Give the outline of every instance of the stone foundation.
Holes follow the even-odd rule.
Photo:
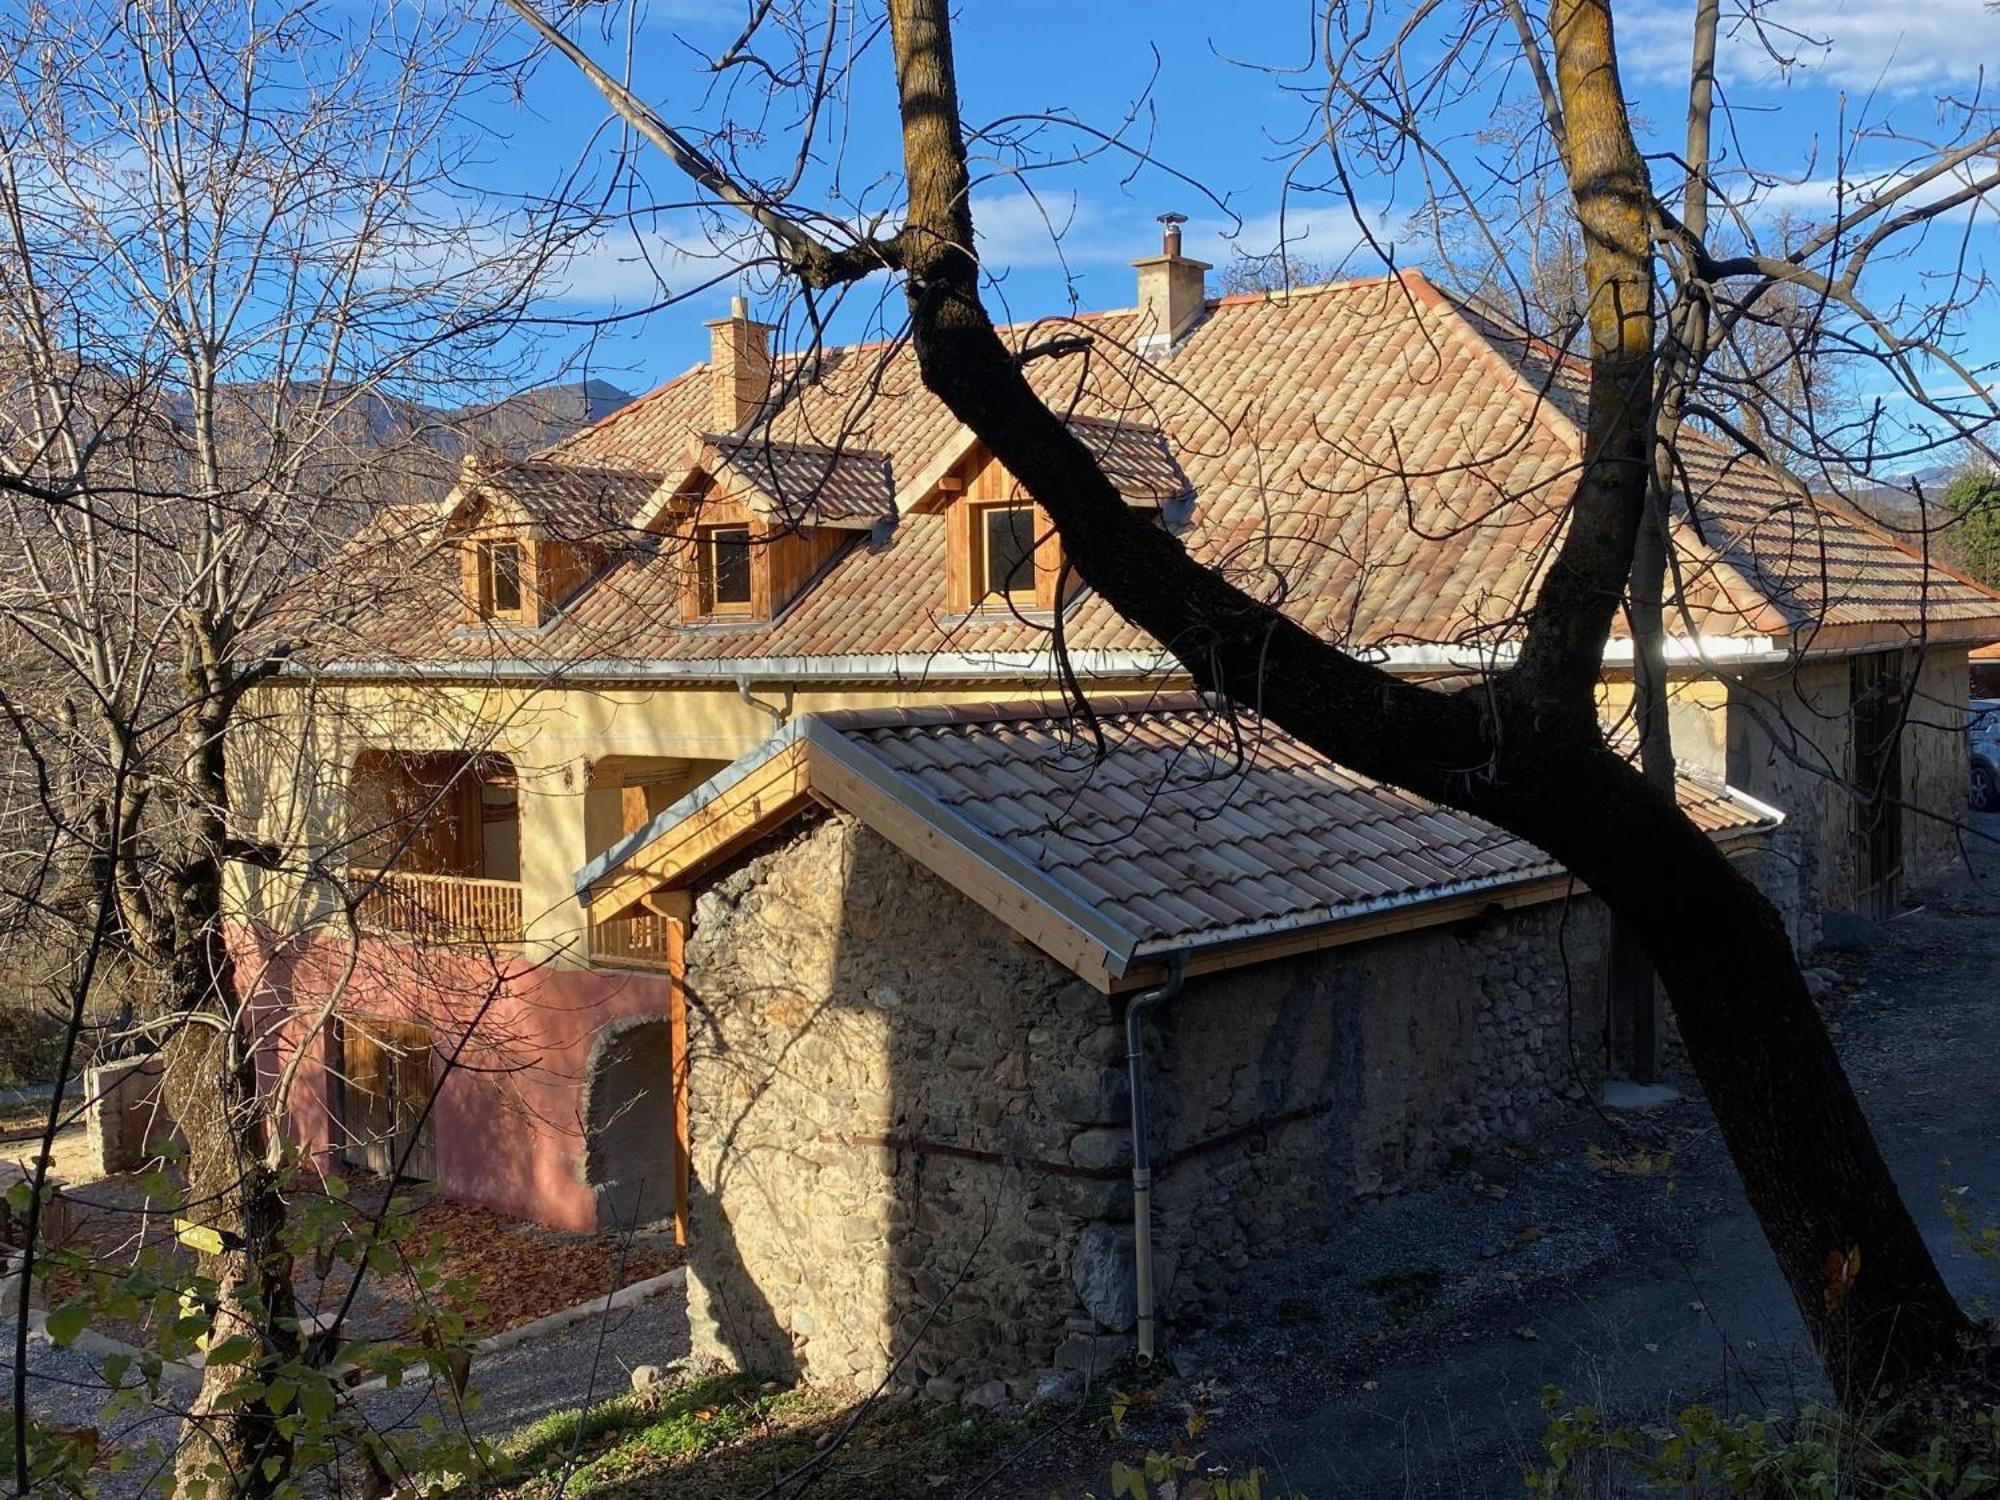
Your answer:
[[[832,814],[794,827],[700,890],[687,946],[692,1164],[689,1297],[694,1354],[770,1373],[867,1388],[886,1377],[941,1397],[1017,1396],[1128,1351],[1132,1325],[1130,1143],[1120,1003],[1095,992],[861,825]],[[1321,1233],[1357,1196],[1385,1191],[1463,1147],[1517,1137],[1597,1082],[1602,1052],[1604,918],[1586,898],[1196,979],[1157,1018],[1150,1039],[1156,1140],[1156,1277],[1168,1318],[1217,1309],[1252,1258]]]

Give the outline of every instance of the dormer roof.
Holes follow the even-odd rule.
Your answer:
[[[653,494],[638,516],[641,526],[651,526],[678,500],[692,498],[711,483],[770,525],[796,530],[825,527],[868,531],[894,515],[894,492],[887,455],[872,450],[776,440],[761,432],[742,436],[704,433],[691,444],[677,479]]]
[[[1070,412],[1064,424],[1085,444],[1122,498],[1133,505],[1158,506],[1192,495],[1192,485],[1175,457],[1170,440],[1159,425],[1125,416],[1090,416]],[[936,509],[946,497],[939,493],[940,482],[964,465],[981,444],[970,428],[958,423],[927,463],[910,473],[897,472],[897,510]]]
[[[459,479],[442,503],[442,523],[449,528],[476,513],[491,513],[529,536],[577,541],[608,537],[631,528],[638,514],[660,486],[660,476],[639,470],[590,467],[544,458],[493,460],[466,459]]]

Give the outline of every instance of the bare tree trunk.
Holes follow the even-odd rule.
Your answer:
[[[285,1213],[278,1182],[265,1161],[253,1063],[236,1032],[202,1024],[185,1025],[165,1049],[167,1102],[186,1139],[188,1217],[222,1236],[222,1250],[205,1249],[198,1255],[197,1276],[213,1286],[216,1300],[210,1349],[199,1390],[187,1412],[176,1457],[177,1482],[190,1493],[192,1480],[207,1480],[212,1497],[257,1497],[273,1493],[275,1480],[289,1476],[292,1445],[263,1401],[224,1400],[227,1393],[245,1382],[268,1381],[270,1368],[298,1356],[292,1256],[284,1241]],[[217,1358],[221,1345],[249,1342],[235,1358]],[[215,977],[226,987],[233,987],[227,973]]]
[[[291,1445],[266,1403],[225,1397],[299,1354],[291,1252],[285,1242],[286,1213],[266,1137],[273,1124],[258,1084],[254,1021],[243,1005],[225,926],[224,859],[229,833],[225,737],[234,695],[208,672],[196,671],[188,687],[188,700],[200,704],[186,735],[186,787],[192,826],[190,856],[171,882],[174,910],[163,915],[173,944],[167,968],[167,1001],[180,1023],[164,1049],[166,1102],[186,1141],[186,1218],[219,1236],[199,1250],[197,1276],[212,1287],[215,1302],[202,1383],[185,1419],[177,1456],[177,1481],[185,1491],[232,1497],[265,1497],[290,1474]]]
[[[1592,366],[1586,464],[1563,545],[1548,574],[1518,666],[1472,692],[1445,694],[1395,679],[1340,652],[1190,559],[1177,539],[1131,514],[1077,440],[1036,396],[980,304],[946,0],[890,0],[910,205],[902,247],[916,352],[926,385],[981,438],[1051,516],[1081,577],[1179,657],[1198,684],[1254,708],[1335,760],[1491,819],[1535,841],[1579,874],[1644,941],[1666,981],[1688,1050],[1750,1199],[1832,1380],[1847,1398],[1916,1378],[1956,1355],[1968,1325],[1943,1282],[1880,1154],[1805,986],[1777,912],[1654,784],[1605,745],[1594,705],[1604,643],[1624,598],[1651,479],[1654,339],[1648,181],[1624,111],[1606,0],[1560,0],[1552,15],[1572,179],[1586,238]],[[1860,1275],[1828,1279],[1829,1258],[1860,1252]]]

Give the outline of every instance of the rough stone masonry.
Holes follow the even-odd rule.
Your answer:
[[[687,951],[692,1191],[689,1294],[694,1353],[763,1372],[865,1388],[885,1379],[941,1397],[1014,1398],[1129,1351],[1133,1308],[1129,1125],[1120,1001],[1096,992],[853,819],[829,813],[792,826],[699,889]],[[1253,1258],[1323,1232],[1357,1197],[1386,1191],[1460,1147],[1525,1136],[1538,1120],[1595,1084],[1602,1057],[1604,914],[1582,897],[1193,979],[1152,1028],[1157,1280],[1169,1320],[1216,1314]]]

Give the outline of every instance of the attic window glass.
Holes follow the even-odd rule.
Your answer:
[[[1033,595],[1035,588],[1035,532],[1033,508],[1020,505],[983,507],[977,517],[976,541],[980,554],[977,575],[985,595],[1011,599]]]
[[[748,526],[732,525],[703,528],[699,536],[703,602],[707,613],[747,613],[752,601],[750,530]]]
[[[490,543],[484,548],[485,578],[485,591],[490,613],[498,615],[519,614],[523,607],[521,547],[515,543]]]

